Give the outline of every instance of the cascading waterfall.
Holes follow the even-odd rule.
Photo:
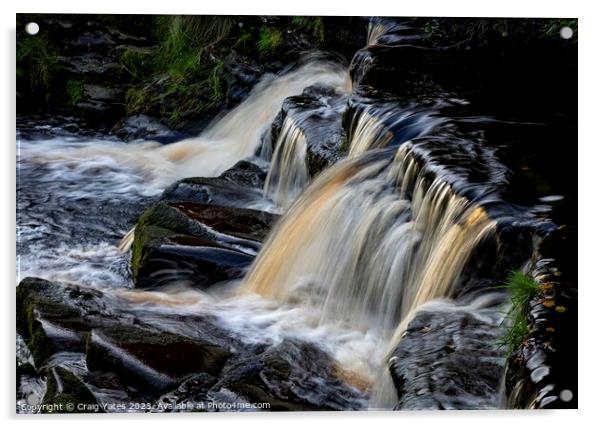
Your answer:
[[[20,225],[27,247],[27,274],[99,288],[116,283],[116,290],[101,289],[106,296],[124,299],[118,303],[162,327],[187,335],[187,316],[202,314],[216,320],[224,335],[252,348],[269,348],[287,340],[310,343],[326,352],[333,361],[333,378],[361,391],[361,406],[366,405],[366,391],[370,392],[369,408],[390,408],[400,403],[389,368],[390,358],[404,359],[398,345],[411,343],[409,323],[429,305],[460,306],[462,311],[499,310],[491,302],[478,302],[494,278],[480,276],[490,266],[496,246],[491,245],[500,224],[513,215],[514,206],[504,205],[497,185],[503,182],[505,170],[496,160],[492,150],[465,140],[467,134],[438,114],[447,101],[421,101],[403,108],[391,97],[359,85],[353,93],[350,72],[340,64],[311,58],[286,74],[265,77],[240,105],[216,120],[199,136],[167,145],[151,142],[52,140],[21,145],[22,171],[32,195],[20,196],[25,207]],[[132,290],[131,271],[125,254],[116,252],[113,239],[130,228],[142,210],[150,205],[167,185],[185,177],[216,177],[240,160],[258,155],[261,144],[261,159],[251,171],[255,187],[269,162],[262,198],[256,188],[244,190],[246,182],[241,179],[242,192],[252,192],[253,202],[228,205],[238,192],[221,207],[217,198],[205,204],[193,202],[209,216],[231,212],[269,211],[286,210],[274,226],[243,279],[239,276],[246,264],[225,282],[212,282],[200,290],[174,282],[157,289]],[[410,28],[387,19],[370,21],[365,54],[413,37]],[[314,162],[318,139],[325,136],[332,157]],[[283,103],[286,98],[303,93],[308,100],[321,99],[297,109]],[[214,181],[216,192],[236,186],[239,182],[226,175]],[[135,227],[123,237],[118,250],[126,252],[134,240]],[[270,129],[280,110],[285,114],[274,142]],[[93,229],[81,218],[98,211],[98,228]],[[48,187],[56,200],[38,203]],[[334,92],[303,90],[317,84],[326,86]],[[70,215],[78,228],[75,240],[65,231],[71,231]],[[339,161],[341,153],[340,141],[346,141],[347,158]],[[232,229],[243,230],[252,222],[244,219]],[[317,170],[332,163],[312,180],[308,169]],[[225,231],[218,244],[231,239]],[[124,217],[124,206],[136,215]],[[487,256],[472,258],[482,248]],[[202,216],[185,219],[202,223]],[[358,55],[369,63],[375,57]],[[317,116],[331,127],[322,128]],[[495,330],[498,324],[492,321],[487,327]],[[53,241],[65,235],[59,246]],[[254,249],[262,246],[254,237]],[[182,247],[189,247],[183,234]],[[45,244],[36,246],[42,236]],[[243,360],[236,355],[233,364]]]
[[[280,133],[277,140],[275,150],[270,165],[264,188],[264,194],[274,200],[278,206],[287,207],[298,196],[309,181],[309,174],[305,162],[307,150],[307,145],[305,138],[301,129],[297,127],[293,120],[288,115],[284,120]]]
[[[245,280],[246,289],[266,297],[287,301],[301,300],[314,308],[320,306],[320,322],[344,321],[364,329],[377,324],[392,333],[412,310],[426,301],[448,295],[476,245],[495,228],[495,222],[489,218],[483,209],[456,195],[446,183],[438,179],[431,182],[421,174],[411,153],[402,145],[392,161],[390,150],[374,152],[355,160],[345,161],[329,170],[317,179],[291,208],[289,212],[274,230]]]
[[[431,300],[450,296],[474,249],[496,229],[496,223],[481,207],[460,196],[442,179],[425,173],[408,143],[379,150],[393,139],[393,135],[371,115],[363,112],[358,118],[350,143],[350,158],[332,167],[317,178],[293,205],[273,231],[244,281],[243,289],[276,300],[304,305],[318,325],[338,323],[364,331],[376,327],[382,330],[384,340],[391,346],[399,340],[416,308]],[[391,388],[388,374],[380,374],[375,395],[387,396],[383,389]]]
[[[348,156],[352,158],[364,153],[369,149],[382,147],[389,143],[393,137],[392,133],[388,131],[380,119],[370,114],[366,111],[362,111],[357,114],[355,129],[349,144],[349,152]]]

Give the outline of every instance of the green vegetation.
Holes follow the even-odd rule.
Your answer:
[[[214,100],[221,100],[224,96],[224,92],[222,87],[222,83],[219,77],[220,73],[223,69],[224,65],[223,61],[219,61],[213,69],[209,77],[209,85],[212,91],[212,96]]]
[[[302,29],[313,36],[318,42],[322,43],[324,40],[324,26],[322,17],[296,16],[292,19],[293,26],[297,27]]]
[[[17,46],[17,53],[16,57],[17,65],[17,78],[22,78],[28,80],[30,88],[33,92],[40,89],[47,89],[51,84],[53,75],[58,67],[58,57],[44,34],[35,36],[29,36],[20,40]]]
[[[180,16],[172,15],[135,17],[127,15],[98,15],[93,19],[101,25],[147,39],[139,45],[120,45],[107,56],[112,66],[105,77],[95,76],[89,77],[97,84],[118,79],[124,90],[125,113],[129,115],[143,113],[157,116],[171,128],[180,129],[195,119],[216,113],[228,99],[230,89],[226,83],[239,80],[230,78],[234,63],[254,73],[259,62],[273,68],[283,60],[280,56],[295,55],[282,47],[288,42],[295,50],[298,46],[319,45],[325,40],[325,24],[322,17],[304,16],[286,17]],[[70,64],[70,53],[64,52],[63,39],[52,37],[51,32],[30,36],[20,31],[17,40],[17,74],[19,97],[28,106],[43,106],[71,110],[86,97],[82,83],[89,83],[76,66]],[[21,27],[31,20],[37,20],[44,24],[45,16],[19,16]],[[288,41],[286,29],[306,36]],[[70,18],[74,25],[85,25],[85,18]],[[120,65],[121,70],[112,67],[115,61]],[[41,25],[42,31],[49,26]]]
[[[223,16],[158,16],[156,20],[155,36],[159,43],[157,48],[151,53],[129,50],[125,51],[121,58],[122,66],[131,74],[143,82],[128,88],[126,95],[126,110],[128,114],[147,112],[153,108],[159,110],[151,112],[165,118],[169,126],[176,127],[188,115],[198,114],[222,101],[225,97],[225,90],[221,76],[224,66],[223,60],[213,52],[214,46],[227,37],[235,26],[236,21],[233,17]]]
[[[148,66],[152,57],[152,51],[140,48],[129,47],[121,54],[120,61],[120,65],[130,74],[137,79],[142,80],[148,76],[149,68]]]
[[[527,317],[529,309],[529,303],[537,293],[539,289],[539,283],[533,278],[519,271],[514,271],[510,275],[506,283],[500,287],[508,289],[510,299],[511,307],[507,315],[508,325],[503,336],[500,341],[500,346],[506,347],[508,356],[527,338],[529,331]]]
[[[282,42],[282,34],[278,29],[264,25],[260,30],[260,38],[257,44],[258,49],[260,53],[265,54],[270,54],[274,52],[278,46],[280,46]]]
[[[83,99],[84,93],[84,89],[83,82],[76,80],[68,80],[66,83],[66,88],[65,88],[69,104],[69,105],[74,106]]]
[[[78,377],[70,371],[62,367],[58,366],[48,370],[47,383],[47,388],[43,403],[48,405],[52,404],[63,405],[63,411],[79,413],[84,411],[77,405],[90,404],[98,403],[92,393]]]

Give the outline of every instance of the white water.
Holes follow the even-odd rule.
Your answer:
[[[306,165],[307,144],[301,130],[295,124],[291,118],[287,116],[284,121],[280,133],[276,142],[276,147],[272,157],[264,189],[264,193],[267,197],[271,197],[278,206],[287,207],[297,198],[307,184],[310,178]]]

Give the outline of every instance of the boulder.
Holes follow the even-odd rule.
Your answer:
[[[26,342],[37,367],[41,367],[50,356],[57,352],[83,352],[85,345],[85,336],[89,329],[97,326],[128,322],[128,317],[118,316],[112,313],[102,292],[74,285],[59,285],[39,278],[24,278],[17,288],[17,332],[22,335]]]
[[[242,277],[260,248],[261,243],[276,220],[277,215],[245,207],[261,200],[261,194],[257,187],[263,184],[265,173],[252,163],[242,161],[217,178],[190,178],[179,181],[165,190],[159,202],[148,209],[140,218],[137,224],[132,251],[131,267],[136,287],[156,287],[176,282],[189,284],[204,289],[216,283]]]
[[[404,335],[392,353],[389,363],[390,371],[398,397],[397,410],[452,409],[486,409],[499,407],[499,391],[503,377],[503,372],[505,363],[504,352],[499,343],[501,332],[495,312],[477,314],[470,310],[461,309],[450,303],[441,309],[434,308],[420,311],[410,323]]]
[[[158,119],[144,114],[137,114],[121,120],[113,127],[112,131],[116,136],[125,141],[129,141],[141,139],[148,139],[157,140],[163,142],[183,136],[172,131],[166,126],[161,123]]]
[[[346,138],[346,134],[342,124],[342,118],[347,106],[347,95],[336,93],[333,88],[318,85],[314,85],[304,89],[302,95],[289,97],[284,101],[280,112],[272,124],[271,135],[272,146],[276,144],[285,119],[290,118],[297,128],[301,129],[307,145],[306,164],[310,175],[314,176],[340,159],[343,154],[342,147]],[[271,147],[273,152],[276,147]]]

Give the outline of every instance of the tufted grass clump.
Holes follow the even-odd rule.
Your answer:
[[[282,41],[282,34],[278,29],[264,25],[260,28],[259,40],[257,43],[258,50],[263,54],[268,54],[272,53],[281,45]]]
[[[529,308],[529,303],[535,296],[539,289],[539,283],[531,276],[518,271],[513,271],[509,276],[506,282],[501,288],[506,288],[509,292],[509,297],[511,306],[506,318],[509,322],[499,343],[503,347],[507,348],[507,357],[519,346],[523,343],[528,336],[529,332],[529,327],[527,319]]]
[[[34,37],[30,36],[20,39],[17,45],[16,64],[17,78],[28,79],[31,91],[44,90],[50,87],[51,83],[59,68],[58,63],[58,58],[46,35],[42,34]]]

